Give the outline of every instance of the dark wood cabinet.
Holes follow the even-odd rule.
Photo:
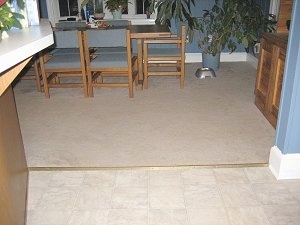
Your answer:
[[[263,34],[261,41],[259,61],[258,65],[256,81],[255,90],[255,103],[256,105],[264,115],[274,128],[276,128],[278,114],[282,87],[284,70],[286,53],[287,42],[288,38],[288,34],[284,33],[280,34],[268,33]]]
[[[277,24],[277,33],[287,33],[288,31],[287,24],[287,20],[291,20],[291,16],[293,4],[293,0],[280,0],[279,9]]]

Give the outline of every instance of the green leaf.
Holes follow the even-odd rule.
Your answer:
[[[248,46],[248,40],[245,36],[242,40],[242,43],[245,48],[249,47]]]
[[[8,2],[6,3],[0,7],[0,31],[7,31],[11,29],[12,27],[21,28],[22,28],[22,24],[20,23],[20,19],[24,19],[24,16],[21,14],[13,12],[12,12]]]

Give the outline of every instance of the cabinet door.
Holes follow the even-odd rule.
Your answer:
[[[255,91],[255,103],[256,105],[264,115],[265,115],[267,104],[268,90],[269,90],[271,71],[272,67],[272,63],[273,45],[268,43],[265,39],[261,39],[261,48],[260,52],[259,63],[257,73]]]
[[[26,222],[26,199],[27,193],[28,171],[25,157],[24,150],[15,103],[12,89],[11,86],[0,96],[0,225],[24,225]]]
[[[267,111],[268,113],[268,119],[273,126],[274,127],[276,127],[277,121],[280,102],[281,91],[282,87],[284,70],[286,53],[285,50],[284,50],[277,47],[274,50],[275,54],[274,54],[277,59],[276,61],[277,61],[272,72],[273,73],[271,89],[269,90],[268,101]]]

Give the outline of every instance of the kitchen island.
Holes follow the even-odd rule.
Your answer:
[[[23,144],[15,102],[12,86],[11,84],[33,56],[35,54],[54,43],[53,38],[52,30],[49,22],[42,20],[39,26],[32,26],[18,30],[16,29],[8,32],[9,37],[0,41],[0,224],[11,225],[26,225],[26,212],[28,177],[28,171]]]

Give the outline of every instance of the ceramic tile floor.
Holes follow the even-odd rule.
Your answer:
[[[300,225],[300,180],[293,180],[277,181],[267,167],[246,167],[244,168],[174,168],[152,169],[114,170],[57,171],[31,171],[29,178],[29,189],[27,225]]]

